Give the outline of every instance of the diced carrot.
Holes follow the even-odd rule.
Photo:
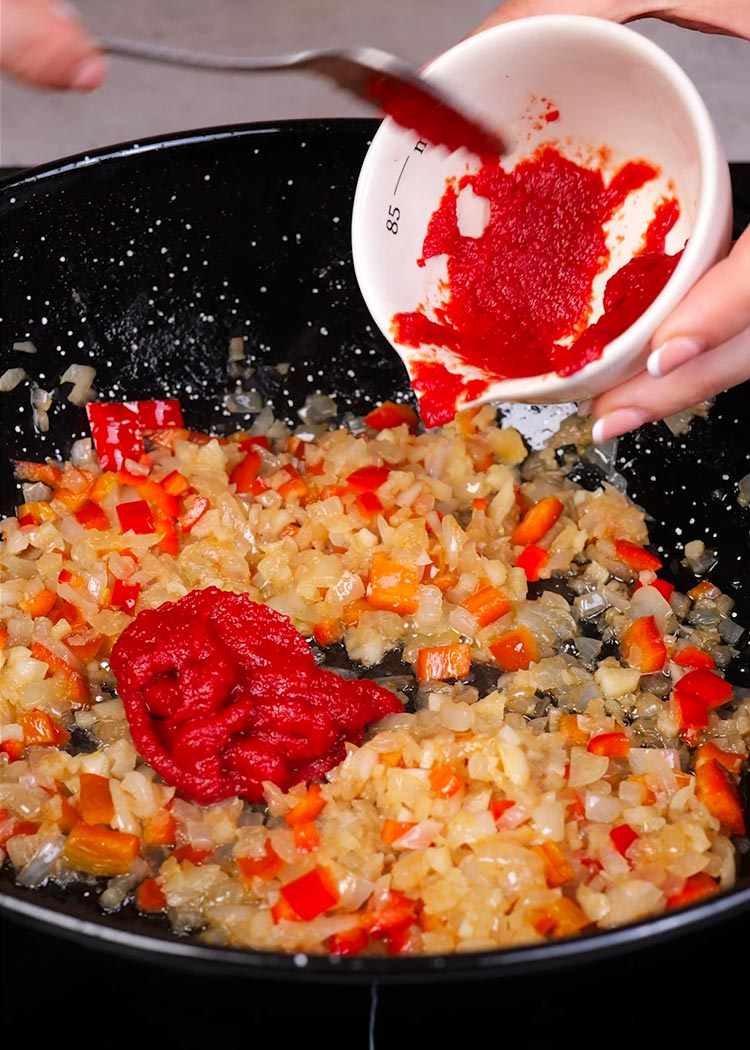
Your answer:
[[[660,558],[640,545],[624,539],[616,539],[614,544],[616,557],[636,571],[649,570],[655,572],[662,568],[662,562]]]
[[[249,881],[256,877],[268,881],[275,879],[284,868],[284,862],[278,855],[272,845],[270,838],[265,841],[264,855],[259,858],[248,856],[240,856],[235,859],[243,878]]]
[[[482,512],[487,510],[488,502],[486,498],[482,497],[477,497],[472,500],[472,509],[478,512]]]
[[[432,576],[429,580],[430,584],[437,587],[443,594],[455,587],[459,580],[459,575],[447,569],[443,569],[438,571],[436,575]]]
[[[422,648],[418,651],[416,665],[416,676],[419,681],[456,679],[461,678],[469,674],[471,667],[471,645],[467,643],[457,643],[449,645]]]
[[[340,642],[343,634],[342,621],[334,618],[329,618],[316,623],[313,629],[313,636],[318,645],[323,647]]]
[[[489,647],[496,661],[504,671],[509,672],[526,669],[540,658],[538,644],[528,627],[521,625],[501,634]]]
[[[137,886],[135,893],[135,905],[139,911],[147,913],[163,913],[167,911],[168,902],[159,884],[155,878],[147,878]]]
[[[115,815],[115,809],[110,789],[109,781],[107,777],[96,774],[82,772],[79,776],[80,786],[78,808],[82,818],[87,824],[94,824],[111,825]]]
[[[564,505],[556,496],[547,496],[540,500],[527,510],[512,532],[511,540],[514,545],[526,546],[538,543],[556,522],[563,512]]]
[[[402,403],[397,403],[388,399],[364,416],[364,423],[375,430],[389,429],[406,424],[410,432],[415,433],[418,425],[418,417],[416,411],[409,405]]]
[[[572,880],[575,874],[572,866],[558,844],[550,841],[539,844],[532,847],[541,857],[544,863],[546,883],[549,887],[556,888]]]
[[[326,806],[326,800],[322,795],[322,787],[320,783],[314,782],[308,788],[304,797],[291,808],[285,815],[285,821],[291,827],[299,823],[306,823],[315,819]]]
[[[4,650],[7,647],[9,639],[9,631],[7,627],[4,623],[0,623],[0,651]]]
[[[58,516],[57,513],[50,503],[45,501],[33,501],[21,504],[18,508],[18,515],[19,525],[24,526],[28,524],[40,524],[44,522],[55,520]]]
[[[185,843],[173,849],[172,856],[180,862],[186,861],[196,866],[200,865],[213,854],[213,850],[209,848],[202,848],[189,843]]]
[[[552,904],[534,909],[533,925],[537,932],[544,936],[549,935],[556,937],[570,936],[591,925],[591,921],[576,902],[570,898],[562,896]]]
[[[368,576],[367,601],[372,608],[392,611],[406,615],[416,612],[419,607],[418,589],[421,575],[420,569],[414,565],[407,565],[392,559],[385,552],[376,552],[372,557]]]
[[[389,818],[385,818],[381,830],[381,840],[386,844],[390,845],[408,831],[415,826],[415,822],[399,821]]]
[[[666,908],[670,909],[683,906],[712,895],[718,892],[720,888],[718,881],[704,872],[698,872],[688,877],[681,891],[668,897],[666,901]]]
[[[19,601],[19,606],[35,618],[45,616],[49,613],[57,600],[57,592],[47,589],[41,589],[35,593],[32,597]]]
[[[627,757],[630,750],[630,741],[626,733],[619,731],[605,733],[601,733],[591,738],[587,745],[587,750],[593,754],[615,758]]]
[[[672,661],[681,667],[685,667],[693,669],[702,668],[711,670],[715,668],[715,661],[711,655],[695,646],[686,646],[675,651],[671,657]]]
[[[696,795],[704,803],[711,814],[724,825],[729,828],[731,834],[741,836],[746,834],[745,819],[741,800],[738,789],[728,772],[713,758],[702,763],[695,768],[696,786]]]
[[[656,672],[663,668],[667,657],[666,645],[656,623],[655,617],[651,615],[637,618],[625,629],[620,645],[623,656],[628,665],[639,670],[644,674]]]
[[[466,781],[447,763],[442,763],[433,767],[429,773],[429,781],[433,790],[442,797],[446,799],[450,798],[466,788]]]
[[[524,570],[527,578],[530,582],[534,582],[540,579],[541,572],[549,560],[549,552],[545,548],[532,544],[524,548],[516,559],[516,565]]]
[[[72,829],[80,818],[78,811],[66,796],[61,794],[60,796],[60,817],[58,821],[58,825],[60,829],[64,834],[68,834]]]
[[[479,627],[483,627],[495,621],[507,613],[511,606],[510,601],[504,593],[493,586],[487,585],[466,598],[461,604],[472,616],[477,623]]]
[[[39,709],[33,709],[18,715],[18,721],[23,729],[23,738],[25,746],[60,746],[66,744],[70,738],[69,732],[56,720],[48,713]]]
[[[62,854],[64,859],[71,868],[93,875],[109,877],[127,874],[132,863],[139,855],[140,842],[138,836],[117,831],[110,828],[78,821],[68,834]]]
[[[331,872],[325,866],[317,865],[309,871],[281,887],[281,894],[299,918],[310,921],[336,905],[340,897],[338,885]]]
[[[161,807],[143,822],[142,839],[144,846],[175,846],[177,826],[175,817],[167,807]]]

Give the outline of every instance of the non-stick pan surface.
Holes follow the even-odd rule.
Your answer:
[[[386,397],[410,397],[405,368],[373,325],[358,289],[351,262],[350,214],[359,168],[378,121],[343,119],[219,128],[117,147],[50,165],[6,182],[1,190],[2,263],[0,369],[24,366],[29,378],[0,401],[2,512],[10,512],[19,495],[10,464],[14,458],[66,457],[74,440],[87,434],[84,410],[71,404],[59,379],[70,363],[94,364],[99,395],[110,400],[179,396],[188,427],[219,432],[240,427],[245,417],[227,414],[223,396],[233,387],[227,371],[229,339],[244,335],[257,387],[278,416],[296,424],[308,394],[322,392],[336,398],[340,419],[363,412]],[[396,959],[309,958],[207,947],[127,910],[104,916],[91,893],[65,894],[53,889],[31,892],[16,887],[8,870],[0,873],[0,903],[13,917],[69,938],[173,965],[275,977],[347,981],[431,980],[541,971],[643,947],[736,916],[746,923],[750,905],[748,857],[735,889],[686,909],[612,931],[527,948],[449,956]],[[718,556],[709,577],[736,599],[737,621],[748,626],[728,678],[742,688],[750,687],[750,510],[739,503],[738,481],[750,472],[750,438],[747,431],[748,383],[721,396],[707,419],[696,419],[685,434],[675,437],[663,422],[620,441],[614,466],[627,482],[629,493],[651,514],[650,532],[675,583],[688,580],[681,564],[683,543],[701,538]],[[535,448],[573,407],[500,406]],[[33,383],[55,394],[46,434],[35,429],[30,398]],[[13,342],[29,340],[38,348],[34,356],[11,350]],[[600,480],[594,465],[587,470],[592,485]],[[289,363],[285,376],[272,365]]]

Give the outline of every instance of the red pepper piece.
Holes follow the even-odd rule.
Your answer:
[[[587,751],[594,754],[615,758],[627,757],[630,750],[630,741],[626,734],[619,731],[608,733],[602,733],[592,737],[587,746]]]
[[[629,848],[635,840],[639,838],[638,833],[628,824],[623,824],[614,828],[610,831],[609,836],[615,847],[624,857]]]
[[[152,513],[148,503],[142,499],[116,505],[115,509],[123,532],[132,531],[137,534],[153,533],[155,529],[155,524]]]
[[[648,586],[654,587],[668,602],[675,589],[675,585],[663,579],[655,578]],[[637,590],[644,586],[639,580],[635,585],[634,590]]]
[[[367,947],[369,940],[367,932],[360,926],[355,926],[350,929],[333,935],[329,938],[327,947],[329,954],[347,956],[359,954]]]
[[[85,406],[95,450],[102,470],[120,470],[128,458],[137,462],[145,452],[143,436],[146,431],[172,427],[183,427],[183,419],[180,403],[175,399],[155,399],[133,402],[91,402]]]
[[[346,478],[346,482],[352,492],[356,493],[371,492],[375,492],[388,478],[390,473],[390,469],[384,466],[373,466],[361,467],[353,472]]]
[[[679,679],[675,686],[675,694],[679,697],[691,696],[701,701],[709,708],[714,708],[720,706],[732,698],[733,690],[732,685],[718,674],[708,669],[699,668],[688,672]]]
[[[111,662],[134,742],[143,757],[185,797],[206,805],[236,795],[257,802],[263,800],[264,782],[269,780],[285,790],[297,783],[321,778],[345,757],[345,741],[361,744],[367,725],[403,708],[395,694],[366,679],[347,680],[317,665],[307,642],[287,617],[243,595],[208,587],[190,593],[180,600],[140,612],[112,647]]]
[[[324,913],[336,904],[340,897],[338,886],[330,871],[322,866],[316,865],[313,869],[281,887],[281,894],[299,918],[309,921]]]
[[[655,572],[662,568],[662,562],[660,558],[640,545],[624,539],[616,539],[615,544],[615,552],[618,560],[625,562],[628,566],[636,571],[649,570]]]
[[[107,530],[110,526],[109,518],[105,512],[100,506],[90,501],[74,512],[75,519],[87,529]]]
[[[548,496],[540,500],[526,511],[521,520],[514,529],[511,538],[514,545],[528,546],[530,544],[536,544],[556,522],[562,513],[564,508],[562,503],[556,496]]]
[[[621,641],[621,649],[626,663],[631,667],[639,669],[644,674],[652,673],[661,670],[665,664],[667,655],[666,646],[656,623],[655,617],[651,615],[638,618],[629,625],[624,632]]]
[[[711,670],[715,668],[715,662],[712,656],[708,653],[694,646],[686,646],[672,654],[671,660],[679,666],[694,669],[702,668]]]
[[[262,464],[260,453],[256,450],[251,448],[244,457],[232,470],[229,477],[229,483],[235,486],[236,492],[245,494],[252,491],[252,484],[258,475]]]
[[[718,881],[703,871],[690,876],[686,880],[683,888],[679,893],[671,895],[666,901],[666,907],[670,909],[683,906],[717,893],[720,888]]]
[[[516,565],[524,569],[527,579],[532,582],[539,580],[541,571],[549,560],[549,552],[545,549],[535,544],[531,544],[522,550],[516,559]]]
[[[695,770],[696,784],[696,795],[704,803],[711,814],[724,825],[728,827],[732,835],[741,836],[746,835],[746,826],[742,803],[738,789],[731,775],[714,759],[709,759],[697,765]]]
[[[110,606],[115,609],[119,609],[128,614],[133,615],[141,587],[140,582],[130,583],[118,578],[113,585],[110,600]]]
[[[364,418],[365,424],[378,431],[395,427],[406,424],[410,431],[415,434],[418,424],[418,417],[416,411],[409,405],[386,400],[380,405],[368,413]]]

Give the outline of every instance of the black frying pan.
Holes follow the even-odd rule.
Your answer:
[[[108,398],[180,397],[188,428],[235,430],[243,417],[228,418],[222,410],[229,338],[243,334],[254,357],[258,387],[277,415],[294,423],[307,394],[318,390],[335,396],[341,410],[360,414],[386,397],[410,392],[404,367],[371,321],[356,284],[351,263],[349,216],[359,168],[378,121],[339,119],[213,129],[114,148],[60,162],[6,182],[1,190],[2,262],[0,374],[11,365],[23,365],[38,384],[55,392],[48,433],[39,433],[33,425],[28,382],[0,396],[2,511],[11,513],[18,496],[11,459],[67,456],[73,440],[87,433],[84,411],[68,402],[58,379],[71,362],[93,363],[97,369],[95,387]],[[746,936],[750,911],[750,864],[746,855],[736,888],[689,908],[612,931],[517,949],[436,957],[374,959],[310,957],[302,967],[292,956],[206,947],[128,909],[105,917],[91,896],[17,888],[7,870],[0,873],[0,903],[10,917],[64,937],[173,966],[275,978],[391,982],[530,974],[640,949],[723,922],[742,923]],[[737,686],[750,687],[750,511],[738,504],[736,482],[750,471],[747,407],[750,383],[722,395],[710,415],[676,439],[662,423],[620,441],[617,468],[628,481],[630,494],[652,514],[651,539],[663,551],[674,583],[682,582],[681,543],[699,537],[720,554],[710,578],[735,598],[738,620],[749,626],[728,676]],[[536,447],[573,407],[499,407]],[[29,357],[10,350],[16,340],[32,340],[39,352]],[[292,363],[284,378],[270,365]]]

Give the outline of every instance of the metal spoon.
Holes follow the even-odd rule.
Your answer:
[[[305,51],[266,57],[252,57],[200,52],[141,41],[109,37],[99,41],[102,49],[109,54],[207,70],[247,72],[306,70],[325,76],[341,88],[364,100],[429,142],[453,150],[463,147],[485,159],[504,154],[505,146],[502,137],[461,101],[420,75],[419,71],[392,54],[368,47]]]

